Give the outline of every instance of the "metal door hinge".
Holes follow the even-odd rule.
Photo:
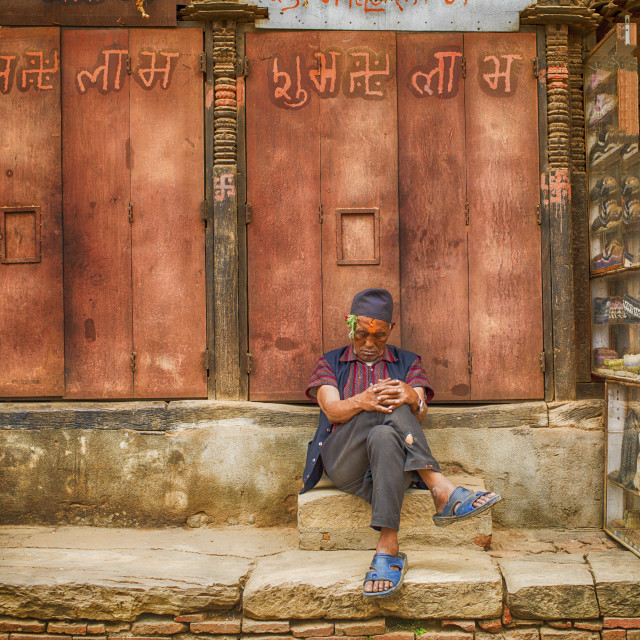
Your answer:
[[[470,210],[469,203],[466,203],[465,206],[465,222],[466,226],[469,226],[470,222]]]
[[[131,354],[130,358],[131,360],[131,371],[134,372],[135,372],[136,368],[136,353],[134,350]]]
[[[468,370],[471,375],[472,372],[472,353],[470,352],[468,352]]]
[[[546,372],[546,362],[545,353],[543,350],[539,355],[539,362],[540,368],[543,373]]]
[[[253,212],[252,211],[252,205],[249,203],[245,203],[245,224],[247,225],[251,223],[252,219]]]
[[[319,224],[323,224],[323,206],[321,202],[318,206],[318,216]]]
[[[252,370],[252,354],[248,352],[246,354],[246,372],[247,374],[251,374]]]
[[[134,215],[133,213],[134,209],[134,203],[130,200],[128,207],[128,217],[129,223],[133,223]]]
[[[463,79],[466,78],[467,70],[467,66],[466,57],[462,57],[461,60],[461,74]]]
[[[127,74],[130,75],[132,74],[132,63],[131,56],[128,54],[126,58],[126,66]]]
[[[538,225],[542,225],[541,205],[537,203],[536,208],[536,217],[537,223]]]
[[[538,57],[537,57],[532,58],[533,73],[534,77],[538,78],[539,76],[539,62]]]
[[[200,71],[204,74],[206,74],[206,55],[203,51],[200,55]]]
[[[208,377],[210,370],[210,352],[208,348],[203,351],[202,357],[202,361],[203,367],[206,372]]]
[[[201,203],[201,219],[206,222],[208,222],[208,200],[205,198]]]

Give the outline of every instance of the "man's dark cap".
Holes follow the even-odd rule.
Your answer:
[[[370,288],[359,292],[354,296],[350,313],[351,315],[364,316],[385,321],[391,324],[393,312],[393,301],[391,293],[385,289]]]

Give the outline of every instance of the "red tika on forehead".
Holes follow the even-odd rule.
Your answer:
[[[373,319],[371,319],[369,324],[369,328],[368,330],[370,334],[374,334],[376,332]]]

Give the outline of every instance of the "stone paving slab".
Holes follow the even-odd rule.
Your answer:
[[[630,617],[640,616],[640,559],[629,551],[617,550],[597,551],[587,554],[587,559],[593,574],[602,616]]]
[[[437,549],[429,551],[414,551],[409,553],[409,566],[402,589],[391,598],[370,600],[362,597],[362,581],[372,557],[371,552],[359,551],[318,552],[314,551],[292,551],[259,559],[245,587],[243,599],[244,614],[256,619],[317,618],[368,618],[378,615],[394,615],[405,618],[496,618],[502,612],[502,579],[498,569],[487,554],[475,550],[457,551]]]
[[[337,490],[330,484],[298,496],[298,516],[299,548],[306,550],[360,550],[375,549],[378,534],[370,528],[371,508],[363,499]],[[429,491],[413,489],[406,492],[402,508],[399,541],[402,549],[428,549],[434,546],[446,546],[452,548],[461,546],[484,547],[490,545],[492,529],[492,520],[490,511],[451,527],[436,527],[431,519],[436,511]],[[467,475],[450,476],[451,481],[476,491],[486,490],[482,478]]]
[[[524,619],[539,619],[548,620],[572,618],[577,619],[599,618],[600,613],[592,575],[582,555],[543,554],[539,556],[529,556],[522,558],[503,558],[498,561],[507,588],[507,603],[513,616]]]
[[[225,555],[250,558],[276,553],[295,548],[298,540],[295,528],[260,528],[248,526],[208,527],[194,528],[178,527],[159,529],[105,528],[82,526],[64,526],[58,527],[26,526],[0,527],[0,549],[7,548],[23,549],[34,548],[128,550],[185,551],[206,554]]]
[[[0,569],[0,613],[5,615],[102,620],[129,620],[144,612],[176,615],[180,612],[231,608],[240,602],[240,584],[249,572],[251,562],[248,558],[208,555],[194,552],[103,549],[99,550],[45,549],[17,549],[3,548]]]

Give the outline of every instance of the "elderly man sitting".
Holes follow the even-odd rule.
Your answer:
[[[399,552],[398,532],[404,492],[412,482],[431,492],[437,513],[433,518],[438,527],[472,517],[490,508],[501,499],[499,495],[488,492],[475,493],[463,487],[456,487],[442,473],[428,446],[421,424],[427,412],[427,404],[434,395],[418,355],[387,344],[393,325],[392,320],[393,302],[391,294],[386,289],[367,289],[355,295],[347,321],[351,345],[325,353],[318,361],[307,388],[308,397],[316,399],[321,409],[319,426],[309,448],[304,475],[303,493],[316,485],[324,470],[338,489],[364,498],[372,507],[371,527],[380,532],[375,555],[365,578],[363,592],[365,597],[385,597],[400,589],[407,566],[406,554]]]

